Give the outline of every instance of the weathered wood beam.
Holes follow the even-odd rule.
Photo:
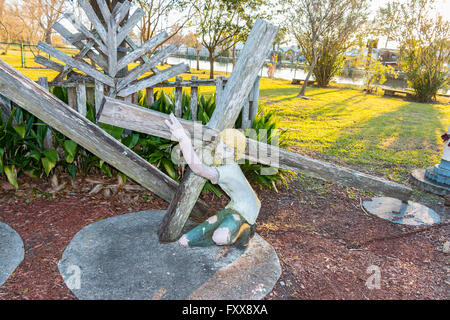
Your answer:
[[[96,48],[100,50],[106,55],[108,55],[108,47],[99,39],[89,30],[77,19],[73,13],[65,13],[64,16],[73,26],[75,28],[80,32],[84,34],[87,37],[95,42]]]
[[[141,8],[137,8],[122,28],[121,27],[117,36],[117,41],[118,43],[122,43],[128,35],[129,33],[144,16],[145,14],[144,12]]]
[[[47,128],[46,136],[45,137],[43,143],[44,148],[48,150],[50,150],[54,148],[54,137],[50,129],[51,128]],[[48,82],[48,78],[46,77],[40,77],[37,83],[42,87],[47,90],[49,90]]]
[[[176,51],[178,47],[176,44],[173,44],[163,50],[152,56],[152,58],[147,60],[147,62],[136,67],[132,70],[123,78],[119,79],[117,86],[117,90],[120,90],[126,87],[130,82],[134,81],[147,72],[153,68],[162,60],[166,58],[171,54]]]
[[[81,115],[85,117],[87,112],[86,102],[87,100],[86,87],[85,83],[80,83],[77,87],[77,110]]]
[[[77,54],[74,58],[75,59],[82,59],[92,48],[94,44],[92,40],[89,40],[84,48],[79,52]],[[55,77],[53,81],[62,81],[67,75],[73,71],[73,67],[66,65],[65,64],[64,69],[57,77]]]
[[[403,185],[351,169],[318,160],[312,158],[251,139],[247,139],[247,146],[244,157],[254,163],[259,163],[277,168],[289,170],[296,172],[301,172],[314,177],[336,182],[376,193],[394,197],[403,200],[408,200],[412,193],[411,189]],[[102,112],[98,116],[99,122],[176,141],[172,136],[164,121],[169,119],[169,115],[129,104],[129,103],[106,97]],[[202,142],[206,144],[214,141],[219,131],[188,120],[179,119],[181,124],[194,140],[200,137]]]
[[[78,49],[82,51],[85,46],[85,45],[82,41],[85,37],[81,35],[79,36],[73,34],[58,22],[57,22],[53,25],[53,29],[56,31],[68,41]],[[106,61],[101,55],[97,54],[92,51],[87,52],[87,57],[92,60],[97,64],[104,70],[107,70],[108,66],[107,62]]]
[[[104,74],[83,61],[79,61],[74,59],[62,52],[54,48],[48,44],[41,41],[37,44],[37,48],[49,54],[59,60],[73,67],[78,69],[83,72],[109,86],[114,87],[115,83],[114,79],[109,76]]]
[[[100,110],[102,102],[103,102],[104,94],[104,84],[99,81],[95,81],[95,107],[96,113]]]
[[[163,81],[167,80],[180,74],[186,72],[190,69],[188,65],[182,63],[169,68],[164,70],[157,74],[141,79],[136,82],[131,84],[127,87],[119,91],[117,95],[121,97],[125,97],[131,94],[155,85]]]
[[[193,121],[197,121],[198,105],[198,86],[191,86],[190,99],[190,104],[191,116]],[[191,78],[191,81],[196,82],[194,81],[198,80],[198,77],[195,76]]]
[[[119,25],[125,18],[128,14],[131,8],[131,1],[125,1],[121,3],[117,3],[117,4],[112,13],[112,14],[114,17],[116,24]]]
[[[259,72],[271,48],[276,35],[278,32],[278,28],[265,21],[257,18],[245,44],[235,68],[228,81],[223,93],[220,96],[220,102],[207,125],[219,131],[233,126],[241,110],[244,103],[253,87]],[[192,209],[206,182],[205,179],[195,174],[189,169],[175,195],[159,228],[158,233],[160,241],[174,241],[179,237]]]
[[[174,97],[175,101],[174,100],[175,104],[174,112],[175,116],[181,118],[182,116],[182,93],[183,95],[182,87],[177,85],[176,85],[175,89],[175,93]],[[182,77],[176,77],[176,82],[177,84],[182,82]]]
[[[0,94],[0,109],[2,116],[3,121],[7,121],[9,119],[11,112],[11,105],[10,100],[4,97]]]
[[[65,70],[64,65],[62,65],[49,59],[39,55],[37,55],[34,60],[35,62],[45,66],[48,68],[58,72],[61,73]]]
[[[97,4],[99,8],[103,18],[105,22],[109,20],[111,16],[111,12],[105,0],[97,0]]]
[[[176,182],[108,134],[95,124],[79,114],[43,88],[0,59],[0,93],[52,127],[77,143],[125,174],[129,177],[166,201],[171,201],[178,185]],[[196,209],[197,213],[201,216],[207,211],[207,207],[199,204]]]
[[[107,45],[109,49],[108,52],[108,61],[109,65],[108,72],[111,77],[115,78],[119,70],[127,67],[129,65],[120,66],[120,63],[118,63],[118,55],[117,48],[120,42],[117,41],[117,23],[116,25],[113,15],[107,22]]]
[[[105,28],[98,17],[98,16],[94,10],[88,0],[79,0],[79,4],[83,9],[87,16],[89,20],[92,24],[97,32],[98,33],[105,44],[108,43],[108,39],[107,32]]]

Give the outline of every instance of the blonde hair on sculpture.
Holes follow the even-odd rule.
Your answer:
[[[226,129],[224,130],[219,134],[221,139],[223,143],[235,149],[235,161],[241,159],[245,151],[246,147],[246,138],[244,134],[238,130],[237,129],[233,129],[229,128],[231,129]]]

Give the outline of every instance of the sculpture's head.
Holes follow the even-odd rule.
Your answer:
[[[246,138],[243,133],[236,129],[225,129],[219,134],[219,138],[220,138],[215,150],[214,161],[216,165],[218,165],[232,161],[237,161],[242,158],[246,148]]]

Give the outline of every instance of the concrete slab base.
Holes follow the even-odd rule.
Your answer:
[[[0,222],[0,286],[2,286],[8,279],[24,258],[24,247],[23,242],[21,238],[17,233],[17,232],[7,225]]]
[[[247,249],[241,250],[231,247],[183,248],[178,243],[160,244],[157,237],[157,230],[165,211],[147,211],[128,214],[103,220],[90,225],[78,232],[64,252],[58,267],[66,284],[79,299],[97,299],[101,300],[114,299],[124,300],[143,299],[165,299],[169,300],[188,299],[210,299],[215,300],[230,299],[262,299],[271,291],[281,275],[281,268],[275,250],[257,234],[251,241]],[[192,223],[186,230],[193,227]]]
[[[363,201],[363,208],[369,213],[377,216],[383,219],[388,220],[394,223],[401,224],[418,226],[435,224],[440,222],[440,216],[433,210],[421,204],[410,201],[407,204],[398,199],[386,197],[378,197],[368,201]]]

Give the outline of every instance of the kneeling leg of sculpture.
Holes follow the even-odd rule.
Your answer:
[[[218,245],[231,245],[237,243],[241,246],[246,246],[251,236],[251,226],[238,214],[232,211],[224,210],[211,217],[204,222],[200,224],[180,238],[179,242],[182,246],[189,247],[203,247],[215,244]]]

